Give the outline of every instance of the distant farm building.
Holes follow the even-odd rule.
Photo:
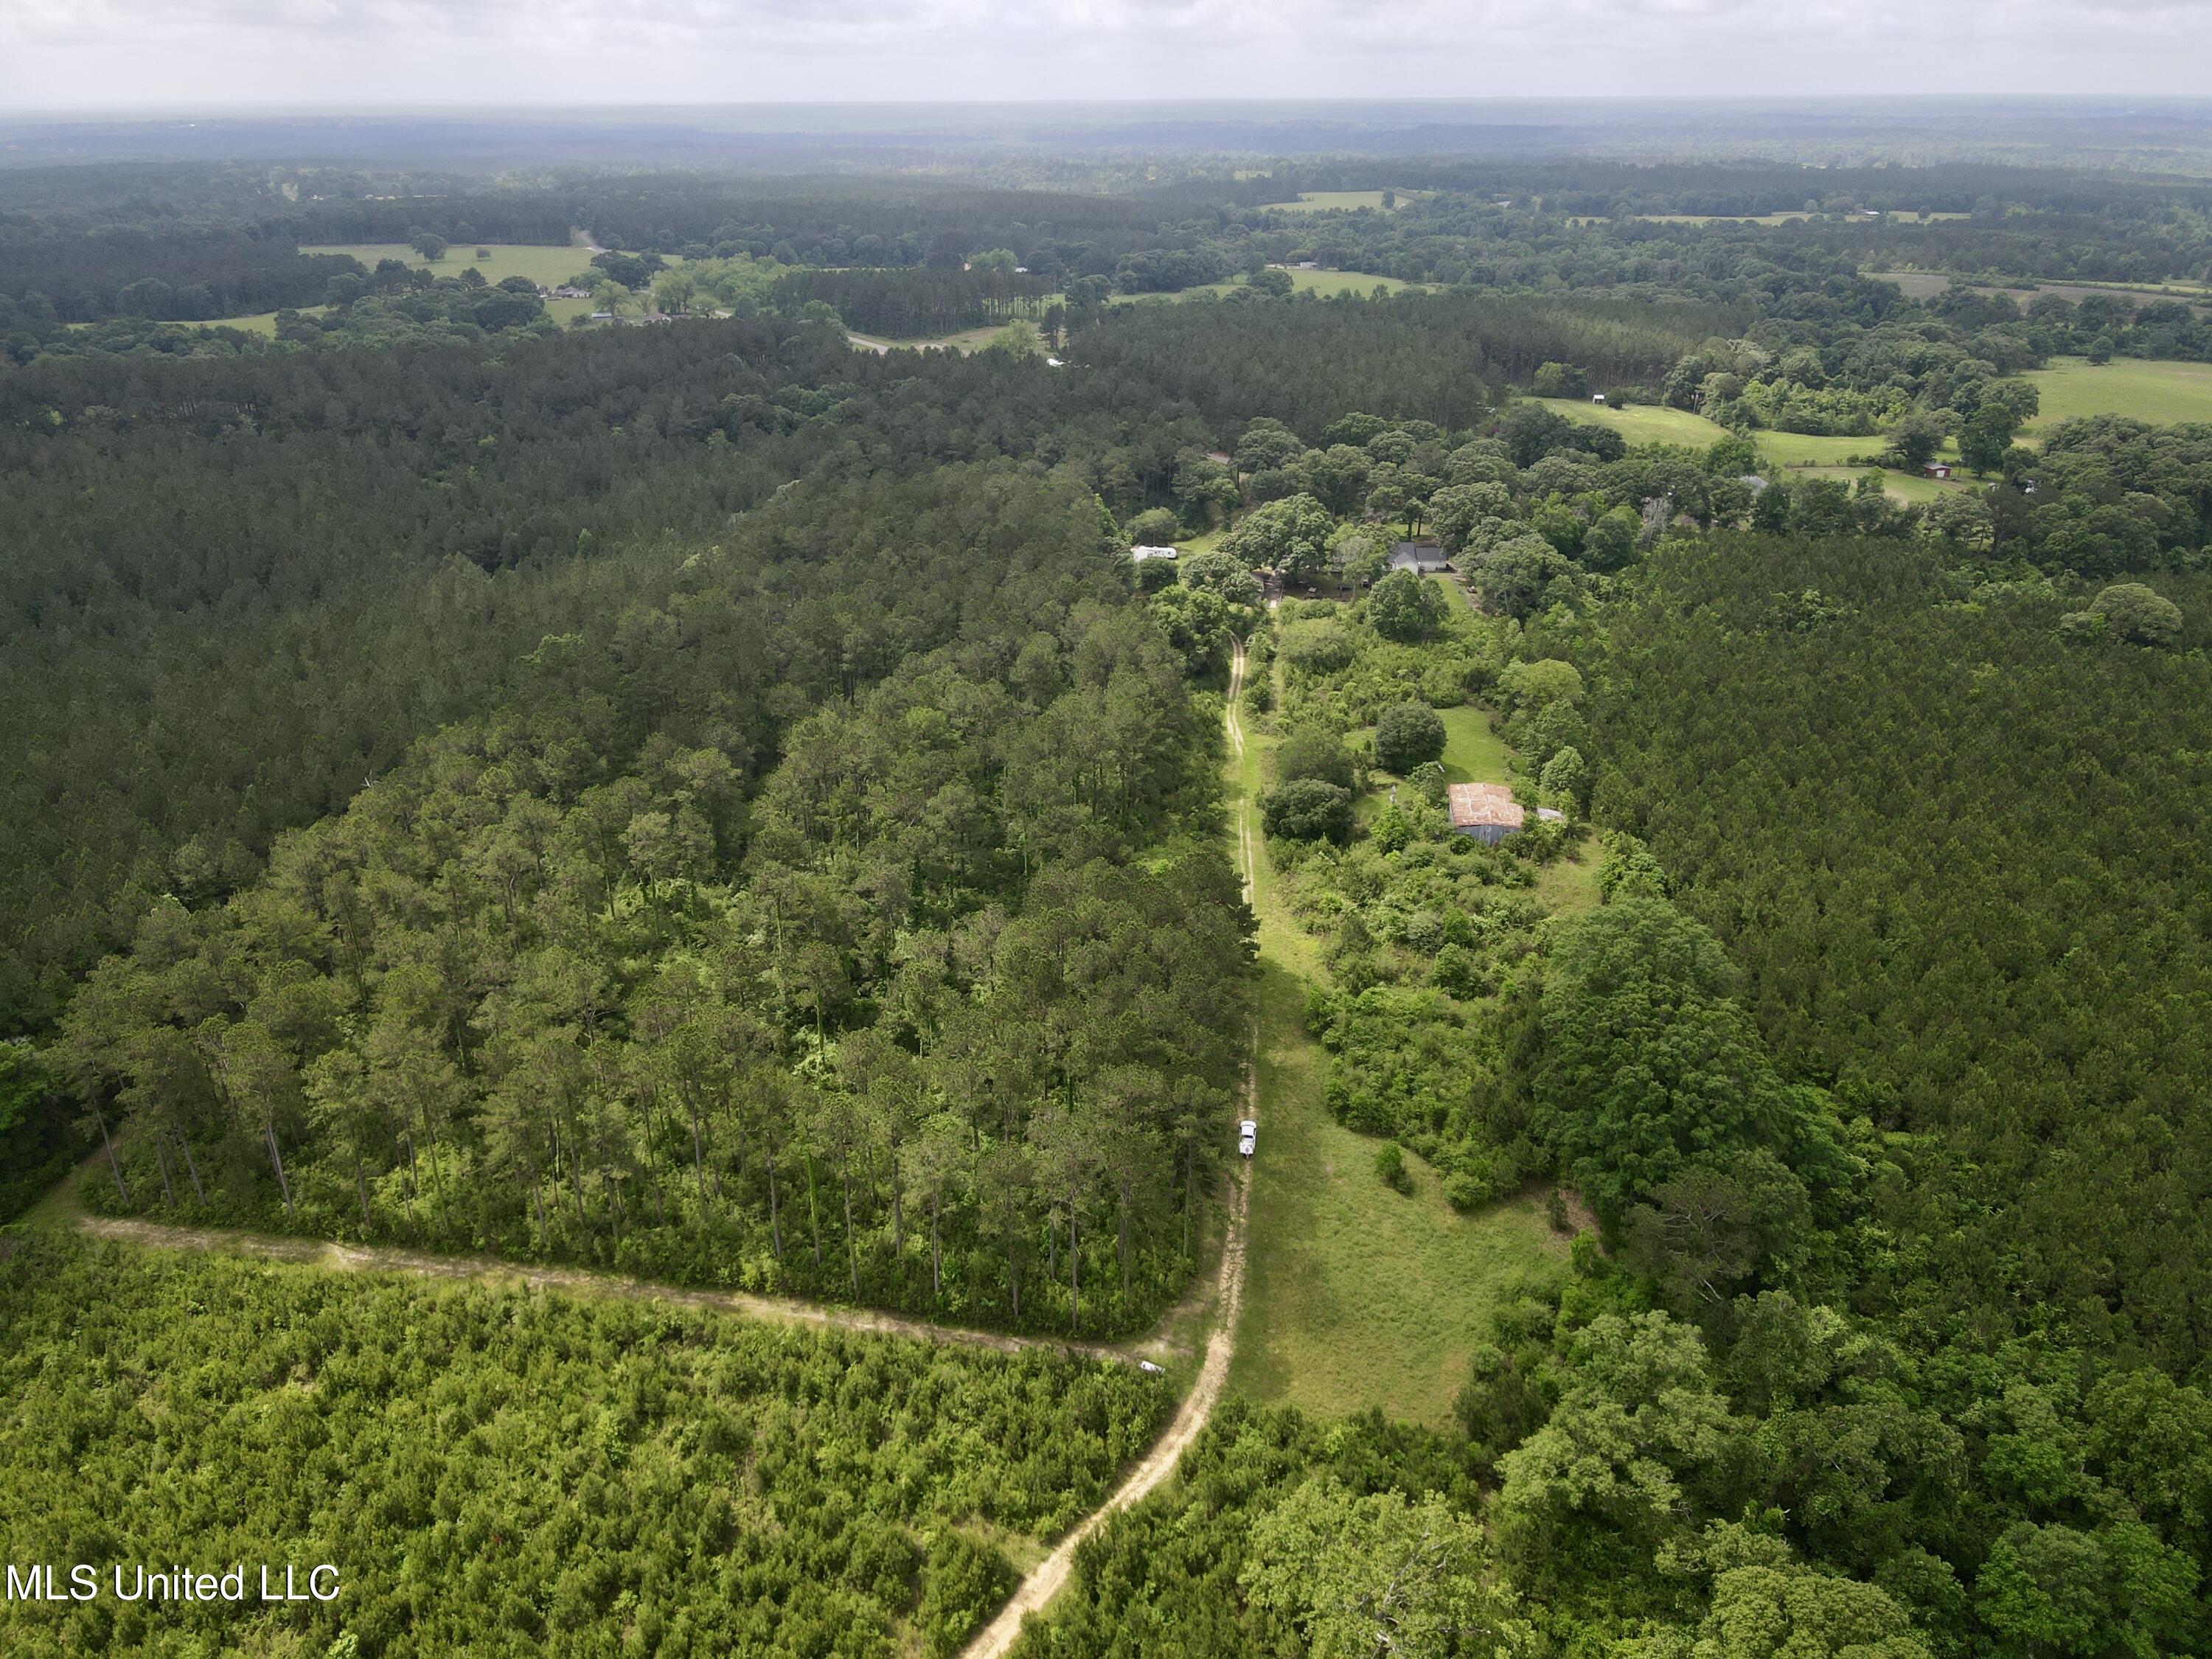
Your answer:
[[[1948,464],[1930,461],[1923,465],[1923,473],[1928,477],[1939,479],[1948,479],[1951,476],[1952,469]]]
[[[1395,544],[1389,560],[1389,568],[1393,571],[1408,569],[1422,574],[1441,573],[1449,568],[1446,557],[1439,547],[1432,543],[1406,541]]]
[[[1451,829],[1456,833],[1468,836],[1487,845],[1496,845],[1524,826],[1527,812],[1505,786],[1489,783],[1465,783],[1450,785],[1448,791]],[[1552,808],[1538,808],[1536,815],[1540,821],[1560,821],[1564,815]]]
[[[1172,546],[1136,545],[1132,547],[1130,556],[1133,561],[1140,562],[1149,560],[1176,561],[1179,556],[1178,550]]]
[[[1601,392],[1592,395],[1591,401],[1593,404],[1604,405],[1607,403],[1607,394]]]

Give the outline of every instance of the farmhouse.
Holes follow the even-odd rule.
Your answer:
[[[1452,784],[1448,790],[1450,823],[1453,832],[1468,836],[1492,847],[1523,827],[1527,812],[1505,786],[1489,783]],[[1559,822],[1565,815],[1551,808],[1538,808],[1536,815],[1540,821]]]
[[[1449,568],[1446,557],[1436,543],[1405,541],[1395,544],[1389,560],[1389,568],[1393,571],[1408,569],[1422,574],[1441,573]]]
[[[1139,562],[1152,560],[1175,561],[1179,557],[1178,550],[1171,546],[1146,545],[1133,545],[1130,553],[1131,560]]]

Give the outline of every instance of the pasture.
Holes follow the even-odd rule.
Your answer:
[[[1562,416],[1613,428],[1632,445],[1670,444],[1703,450],[1728,434],[1725,428],[1698,414],[1666,406],[1638,404],[1622,408],[1595,404],[1584,398],[1547,398],[1533,400]]]
[[[1270,208],[1286,212],[1310,213],[1368,209],[1383,210],[1383,189],[1366,191],[1330,191],[1302,192],[1296,201],[1269,204]],[[1425,192],[1398,191],[1395,192],[1395,206],[1403,206]]]
[[[2127,359],[2094,366],[2080,358],[2060,358],[2045,369],[2030,372],[2026,377],[2038,387],[2041,400],[2040,412],[2023,430],[2030,435],[2046,430],[2063,419],[2102,414],[2119,415],[2154,423],[2212,422],[2212,364]]]

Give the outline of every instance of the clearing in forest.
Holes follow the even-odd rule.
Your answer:
[[[1378,1178],[1375,1160],[1381,1141],[1337,1123],[1323,1099],[1329,1056],[1305,1029],[1306,992],[1326,977],[1317,942],[1287,913],[1256,823],[1271,738],[1253,733],[1232,763],[1227,793],[1233,822],[1249,821],[1254,842],[1254,907],[1260,925],[1259,1151],[1252,1164],[1244,1317],[1238,1327],[1231,1384],[1249,1397],[1336,1416],[1380,1407],[1389,1416],[1437,1427],[1447,1425],[1474,1344],[1487,1335],[1492,1311],[1523,1284],[1559,1272],[1564,1249],[1535,1198],[1520,1195],[1463,1215],[1445,1201],[1437,1173],[1409,1156],[1414,1190],[1403,1197]],[[1503,781],[1505,750],[1479,708],[1445,709],[1448,773]],[[1589,880],[1581,864],[1565,862],[1546,874],[1566,900]]]
[[[2095,366],[2081,358],[2057,358],[2045,369],[2029,372],[2025,377],[2038,387],[2041,400],[2039,414],[2024,429],[2028,434],[2041,434],[2063,419],[2102,414],[2118,415],[2156,424],[2212,422],[2212,364],[2124,358]]]

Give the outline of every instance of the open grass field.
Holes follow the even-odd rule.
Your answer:
[[[1286,915],[1264,845],[1255,853],[1255,893],[1261,963],[1259,1046],[1260,1152],[1254,1162],[1244,1308],[1230,1384],[1254,1398],[1336,1416],[1377,1407],[1393,1417],[1437,1426],[1447,1423],[1474,1343],[1486,1337],[1490,1313],[1525,1284],[1565,1273],[1565,1249],[1533,1197],[1519,1197],[1462,1216],[1443,1200],[1435,1172],[1409,1156],[1415,1190],[1403,1197],[1382,1182],[1373,1164],[1380,1142],[1337,1124],[1323,1100],[1328,1056],[1304,1029],[1305,988],[1324,976],[1316,941]],[[1505,751],[1479,709],[1444,710],[1450,774],[1503,778]],[[1267,738],[1251,735],[1228,784],[1232,812],[1261,789]]]
[[[1281,211],[1304,213],[1365,209],[1383,210],[1383,190],[1302,192],[1297,201],[1267,204]],[[1395,194],[1396,204],[1402,206],[1424,192],[1399,191]]]
[[[1760,453],[1775,464],[1784,466],[1846,465],[1863,457],[1870,457],[1882,452],[1887,441],[1880,434],[1835,437],[1762,430],[1755,436]]]
[[[495,283],[509,276],[520,276],[549,288],[590,269],[591,252],[579,246],[500,244],[453,245],[441,261],[429,265],[404,244],[321,245],[302,247],[303,253],[349,255],[373,270],[382,258],[399,259],[411,269],[428,269],[437,275],[458,276],[471,265],[479,270],[489,283]],[[477,245],[489,247],[490,258],[480,259],[474,256]]]
[[[2026,377],[2037,386],[2041,398],[2040,413],[2024,430],[2031,435],[2067,418],[2100,414],[2116,414],[2155,423],[2212,422],[2212,364],[2124,359],[2095,367],[2079,358],[2062,358]]]
[[[1978,489],[1982,486],[1974,479],[1954,477],[1952,480],[1938,480],[1887,469],[1884,474],[1884,491],[1891,499],[1908,505],[1924,505],[1948,493]],[[1801,477],[1837,478],[1854,484],[1871,468],[1814,465],[1802,470]]]
[[[1495,732],[1486,712],[1471,704],[1438,711],[1445,728],[1446,740],[1443,763],[1449,782],[1508,782],[1510,779],[1508,747]],[[1455,592],[1452,595],[1455,610],[1464,610],[1464,603]]]
[[[1592,404],[1587,399],[1549,398],[1534,400],[1565,416],[1611,428],[1634,446],[1662,443],[1704,449],[1728,434],[1723,428],[1696,413],[1659,405],[1634,405],[1623,409]]]

